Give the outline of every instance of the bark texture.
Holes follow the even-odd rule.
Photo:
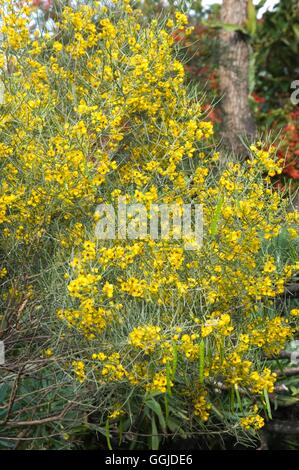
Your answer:
[[[239,31],[227,31],[223,29],[220,34],[221,53],[220,56],[220,85],[222,97],[223,127],[223,136],[224,144],[238,154],[244,154],[245,149],[240,139],[241,136],[251,140],[255,135],[256,129],[254,120],[249,105],[249,62],[250,48],[247,37]],[[221,12],[221,19],[222,23],[239,25],[243,26],[247,19],[247,6],[248,0],[223,0]]]

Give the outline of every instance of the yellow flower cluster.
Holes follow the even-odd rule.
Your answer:
[[[271,393],[274,391],[274,384],[276,380],[277,375],[274,373],[272,373],[270,369],[266,368],[264,368],[262,372],[258,373],[257,371],[252,372],[249,377],[250,387],[253,393],[262,393],[264,389]]]
[[[135,347],[141,349],[146,353],[150,353],[154,351],[156,344],[160,342],[161,338],[160,332],[162,328],[155,326],[148,325],[136,328],[130,333],[128,338],[128,342]]]
[[[198,416],[201,421],[206,422],[209,418],[209,417],[211,406],[210,402],[209,404],[206,399],[207,395],[206,391],[202,390],[197,396],[195,400],[194,401],[194,412],[195,416]]]
[[[251,162],[252,167],[259,166],[265,171],[266,171],[269,177],[272,177],[278,174],[278,175],[282,173],[282,164],[279,162],[275,162],[272,157],[275,152],[275,148],[271,147],[267,150],[264,149],[262,143],[258,143],[257,145],[251,145],[250,149],[253,155]]]
[[[121,289],[124,293],[125,292],[134,297],[143,297],[146,284],[144,280],[139,280],[133,277],[131,278],[130,278],[126,281],[122,281],[121,284]]]
[[[166,393],[167,387],[167,378],[164,372],[156,372],[153,377],[152,382],[149,383],[146,388],[147,391],[157,393],[157,392],[162,393]],[[173,386],[172,382],[170,382],[169,386]]]
[[[269,356],[277,354],[281,351],[286,343],[286,341],[292,337],[293,333],[292,327],[288,324],[288,320],[280,317],[276,317],[270,318],[263,319],[253,322],[248,327],[248,333],[251,343],[263,349],[265,353]]]
[[[228,336],[231,334],[234,328],[231,325],[231,318],[229,314],[221,314],[221,312],[213,312],[210,316],[208,320],[202,325],[201,330],[202,337],[205,337],[209,335],[215,330],[219,335]]]
[[[2,267],[1,269],[0,267],[0,279],[4,278],[7,274],[7,269],[6,267]]]
[[[265,421],[264,423],[264,418],[258,415],[252,415],[247,417],[241,418],[241,426],[246,429],[248,430],[252,429],[254,430],[258,430],[264,427]]]
[[[85,378],[86,380],[85,366],[84,362],[80,360],[78,360],[72,362],[73,369],[77,379],[80,383],[84,382]]]
[[[192,361],[198,358],[199,350],[199,345],[197,341],[200,335],[196,334],[189,335],[184,333],[181,337],[179,347],[178,349],[186,356],[186,358]]]
[[[110,420],[114,420],[118,419],[125,414],[125,411],[121,409],[116,408],[115,410],[110,413],[108,417]]]

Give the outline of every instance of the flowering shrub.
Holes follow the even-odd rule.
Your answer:
[[[111,436],[118,434],[121,444],[133,433],[150,434],[150,447],[157,448],[160,435],[183,433],[235,432],[254,433],[271,417],[269,394],[274,393],[277,376],[271,368],[270,358],[277,355],[297,332],[296,315],[282,312],[276,301],[299,266],[287,253],[282,256],[278,248],[282,238],[298,248],[298,213],[286,213],[288,201],[272,187],[271,178],[283,171],[272,147],[265,151],[260,143],[251,147],[251,158],[243,164],[222,162],[212,145],[213,126],[203,118],[203,104],[190,95],[184,84],[184,67],[176,57],[173,30],[187,27],[186,16],[177,11],[175,24],[172,20],[144,22],[141,12],[133,9],[128,0],[114,2],[109,9],[94,2],[76,7],[65,7],[52,32],[29,32],[30,10],[25,6],[17,10],[12,1],[3,9],[1,75],[5,90],[1,113],[1,275],[4,279],[2,301],[10,315],[16,305],[22,322],[46,312],[51,336],[43,353],[45,360],[56,360],[62,383],[71,383],[76,393],[75,406],[89,415],[89,423],[105,435],[111,448]],[[134,240],[98,240],[94,230],[99,218],[95,209],[98,203],[114,204],[120,196],[127,203],[162,204],[202,204],[204,213],[204,245],[185,250],[185,240],[153,239],[147,236]]]

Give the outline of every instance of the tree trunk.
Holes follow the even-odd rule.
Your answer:
[[[244,154],[245,150],[244,146],[241,141],[241,136],[250,140],[254,138],[256,130],[254,120],[249,105],[249,62],[250,48],[247,37],[239,31],[227,31],[223,29],[220,35],[221,52],[220,59],[220,85],[222,97],[223,125],[223,136],[224,144],[238,154]],[[222,23],[239,25],[243,26],[247,19],[248,12],[247,8],[248,0],[223,0],[223,4],[221,12],[221,19]]]

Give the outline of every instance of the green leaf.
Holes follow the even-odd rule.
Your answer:
[[[298,403],[299,403],[299,398],[293,397],[279,397],[278,400],[278,405],[281,407],[285,407],[292,406]]]
[[[200,343],[199,350],[199,382],[201,385],[204,381],[204,374],[205,356],[205,345],[203,339]]]
[[[118,428],[119,439],[118,442],[119,446],[121,445],[123,437],[124,421],[121,417]]]
[[[218,223],[219,221],[224,200],[222,195],[220,195],[217,204],[213,218],[211,222],[210,231],[212,237],[215,237],[216,233],[217,235],[218,227]]]
[[[154,398],[149,398],[151,399],[146,400],[145,405],[149,408],[156,414],[159,420],[160,425],[163,432],[166,432],[166,425],[164,416],[160,405]]]
[[[167,392],[170,397],[172,395],[171,388],[171,371],[169,362],[167,362],[166,365],[166,372],[167,388]]]
[[[248,8],[247,6],[248,12],[247,27],[247,31],[251,36],[255,36],[257,28],[257,19],[256,10],[252,0],[248,0]]]
[[[181,422],[179,421],[174,418],[169,418],[167,422],[167,425],[171,432],[173,433],[177,433],[179,430],[181,426]]]
[[[110,426],[109,419],[106,420],[105,432],[107,445],[109,450],[113,450],[112,447],[110,437]]]
[[[234,387],[231,388],[230,399],[230,408],[232,413],[236,412],[235,411],[235,392]]]
[[[224,420],[224,416],[220,411],[215,405],[211,403],[211,408],[214,412],[222,421]]]
[[[172,372],[172,380],[174,380],[175,375],[177,367],[178,358],[177,351],[177,347],[176,343],[173,343],[173,355]]]
[[[166,423],[167,423],[169,416],[169,408],[168,395],[166,394],[164,395],[165,409],[165,413]]]
[[[151,446],[151,450],[159,450],[159,438],[156,424],[154,415],[153,417],[152,415],[151,426],[152,424]]]
[[[268,392],[265,388],[264,390],[264,395],[266,406],[267,412],[270,419],[272,419],[272,415],[270,402]]]
[[[299,41],[299,24],[293,24],[292,27],[295,35],[298,41]]]
[[[250,96],[254,91],[256,86],[256,56],[255,54],[251,52],[249,60],[249,92]]]
[[[237,399],[238,407],[241,412],[243,412],[243,407],[239,391],[238,385],[236,384],[235,383],[235,387],[234,387]]]

